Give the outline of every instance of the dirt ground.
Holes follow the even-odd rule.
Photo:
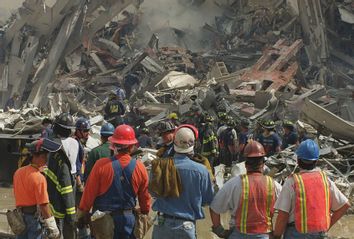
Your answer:
[[[331,236],[340,238],[344,239],[354,239],[354,215],[349,215],[341,220],[331,229],[330,234]],[[211,223],[209,217],[208,209],[206,209],[206,219],[198,221],[197,226],[198,234],[198,238],[205,239],[217,239],[217,237],[211,233]],[[0,188],[0,212],[5,212],[5,209],[9,209],[14,207],[14,201],[12,192],[12,188]],[[4,233],[8,233],[10,230],[7,224],[5,215],[0,214],[0,235],[2,231]],[[222,218],[223,220],[223,224],[227,226],[228,216],[224,214]],[[151,239],[151,230],[145,238],[146,239]]]

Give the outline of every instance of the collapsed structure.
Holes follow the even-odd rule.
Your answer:
[[[147,43],[141,43],[141,12],[138,7],[143,3],[138,0],[60,0],[50,7],[37,0],[26,0],[21,8],[8,21],[0,34],[0,64],[2,105],[15,92],[19,93],[24,104],[23,109],[0,114],[1,133],[16,134],[31,134],[38,131],[43,114],[53,116],[65,111],[91,117],[101,114],[108,92],[120,83],[126,90],[130,112],[126,115],[129,122],[142,122],[151,127],[172,112],[177,112],[184,118],[191,117],[191,112],[203,111],[215,116],[220,111],[227,112],[239,121],[244,117],[255,121],[264,118],[300,120],[309,124],[299,122],[300,128],[310,134],[320,135],[319,142],[322,148],[322,167],[329,170],[338,185],[345,188],[348,195],[352,192],[352,168],[354,133],[354,88],[352,83],[354,75],[354,1],[313,0],[253,0],[217,1],[213,6],[222,10],[225,14],[215,17],[215,23],[201,26],[207,42],[200,43],[211,48],[200,52],[189,51],[188,43],[190,32],[170,26],[161,29],[173,36],[175,44],[161,47],[158,34],[153,34]],[[285,177],[291,173],[295,164],[290,150],[283,152],[268,162],[276,177]],[[194,1],[179,1],[189,8]],[[198,6],[205,1],[195,1]]]

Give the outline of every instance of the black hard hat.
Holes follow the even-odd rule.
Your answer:
[[[173,131],[177,128],[176,127],[171,121],[163,121],[159,123],[158,129],[160,134],[168,132]]]
[[[248,128],[250,125],[250,121],[248,119],[244,119],[242,120],[240,125],[245,128]]]
[[[26,143],[25,146],[31,154],[32,153],[39,153],[50,152],[54,152],[58,151],[61,147],[61,144],[59,144],[47,138],[41,138],[41,139],[34,141],[30,143]]]
[[[71,113],[63,113],[56,117],[54,124],[56,124],[62,127],[63,128],[67,129],[71,129],[75,128],[75,123],[73,117],[69,114]]]
[[[265,121],[261,123],[261,126],[266,129],[274,129],[275,127],[275,122],[272,120],[265,120]]]

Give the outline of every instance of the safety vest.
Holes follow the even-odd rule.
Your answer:
[[[274,182],[271,177],[267,176],[257,173],[258,174],[241,175],[242,187],[242,192],[240,202],[235,214],[236,220],[236,226],[241,233],[246,234],[263,234],[268,233],[272,231],[272,218],[274,210],[275,196]]]
[[[330,225],[330,195],[329,182],[326,174],[321,171],[317,172],[309,172],[294,174],[295,188],[295,192],[296,196],[295,201],[295,226],[298,232],[303,233],[321,232],[325,232],[329,229]]]

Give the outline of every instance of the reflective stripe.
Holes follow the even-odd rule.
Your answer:
[[[243,175],[241,176],[242,184],[242,193],[243,191],[242,198],[242,209],[241,216],[240,229],[241,233],[247,233],[247,218],[248,208],[249,190],[249,182],[248,177],[247,175]]]
[[[73,192],[73,188],[71,185],[66,187],[61,188],[60,192],[62,195],[67,194]]]
[[[306,208],[307,210],[306,203],[306,195],[304,183],[302,178],[301,175],[295,174],[294,175],[295,181],[297,182],[299,190],[300,198],[300,217],[301,223],[300,221],[301,229],[301,233],[307,233],[307,213]]]
[[[329,186],[328,179],[325,173],[321,171],[320,174],[321,174],[324,185],[325,193],[325,197],[326,211],[326,217],[327,217],[326,219],[328,228],[330,225],[330,213],[327,213],[328,212],[330,211],[329,204],[330,206],[329,198],[330,200],[329,190]]]
[[[57,212],[54,208],[52,204],[49,204],[51,210],[54,217],[57,218],[61,219],[65,218],[65,214],[63,214],[59,212]]]
[[[205,139],[203,139],[203,144],[206,144],[214,140],[217,140],[217,138],[214,134],[213,136],[211,136]]]
[[[266,176],[267,180],[267,193],[266,210],[267,222],[269,231],[272,231],[272,226],[271,209],[271,205],[273,198],[274,184],[272,178],[268,176]]]
[[[76,213],[75,207],[70,208],[66,209],[66,212],[68,215],[72,215]]]

